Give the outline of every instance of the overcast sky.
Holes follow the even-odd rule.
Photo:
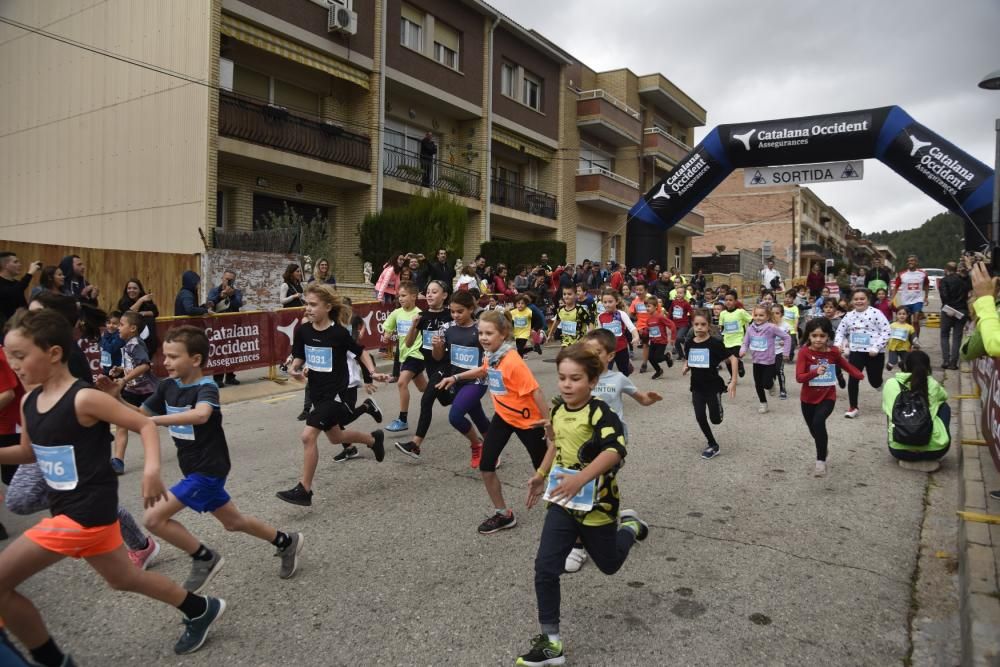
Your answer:
[[[708,124],[695,133],[698,142],[716,125],[898,105],[918,121],[988,165],[994,167],[994,119],[1000,117],[1000,92],[978,89],[980,79],[1000,66],[1000,0],[890,0],[792,1],[700,0],[688,2],[639,0],[490,0],[493,5],[529,29],[533,27],[596,71],[627,67],[637,74],[662,73],[708,110]],[[864,232],[912,228],[944,209],[879,162],[866,160],[864,181],[810,187]]]

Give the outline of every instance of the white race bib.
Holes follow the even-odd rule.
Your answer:
[[[514,316],[513,321],[514,327],[519,328],[523,328],[528,326],[528,317]]]
[[[672,309],[672,319],[682,319],[684,314],[684,309],[680,306],[674,306]]]
[[[572,337],[576,336],[577,332],[577,321],[560,321],[560,329],[563,335],[567,336]]]
[[[397,320],[396,324],[397,326],[397,335],[401,337],[405,337],[409,332],[412,327],[412,320]]]
[[[427,349],[433,349],[433,337],[438,332],[434,331],[426,330],[422,332],[422,348]]]
[[[452,365],[459,368],[468,369],[473,369],[478,368],[481,364],[479,348],[452,344],[450,350],[450,360]]]
[[[750,339],[749,349],[752,351],[762,352],[767,350],[767,336],[751,336]]]
[[[106,368],[112,366],[112,360],[111,353],[106,350],[101,350],[101,356],[100,365]]]
[[[902,341],[909,341],[909,331],[905,329],[901,328],[893,328],[891,332],[891,338]]]
[[[577,474],[579,471],[570,470],[554,465],[548,476],[548,483],[542,499],[557,504],[568,509],[582,511],[589,511],[593,509],[596,490],[596,478],[592,480],[583,486],[578,494],[572,498],[568,499],[553,500],[551,496],[552,491],[558,486],[559,482],[557,475],[564,475],[569,476]]]
[[[850,347],[852,351],[865,351],[871,344],[871,337],[868,333],[852,332],[850,335]]]
[[[622,336],[622,323],[618,320],[613,320],[609,322],[602,324],[602,328],[607,330],[614,334],[617,338]]]
[[[53,489],[63,491],[76,489],[79,481],[73,445],[41,446],[31,443],[40,470],[48,486]]]
[[[172,437],[176,439],[193,441],[195,439],[193,423],[184,425],[170,425],[168,429]],[[168,415],[186,412],[191,408],[185,406],[181,407],[177,407],[166,405],[166,412]]]
[[[661,338],[661,331],[659,326],[651,326],[648,330],[648,335],[650,339]]]
[[[639,303],[635,305],[635,311],[638,313],[646,313],[647,309],[646,305],[642,303]]]
[[[333,372],[333,352],[332,348],[326,347],[316,347],[304,345],[306,368],[311,371],[324,372]]]
[[[818,387],[833,386],[836,382],[834,366],[833,364],[827,364],[825,373],[818,375],[809,381],[809,386]],[[815,370],[819,368],[819,365],[815,364],[810,364],[810,370]]]
[[[740,329],[740,323],[736,320],[727,320],[723,326],[723,333],[728,334],[738,333]]]
[[[706,369],[710,367],[710,350],[707,348],[689,348],[687,362],[689,367],[696,368]]]
[[[490,368],[487,372],[488,386],[489,389],[492,394],[498,396],[506,395],[507,391],[503,380],[502,373],[499,369]]]

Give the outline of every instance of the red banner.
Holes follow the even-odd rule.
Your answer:
[[[984,356],[977,359],[973,364],[973,373],[980,390],[981,410],[982,415],[980,429],[993,458],[995,466],[1000,470],[1000,360]]]

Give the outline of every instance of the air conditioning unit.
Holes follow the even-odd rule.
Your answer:
[[[328,11],[328,33],[338,32],[353,35],[357,34],[357,13],[349,9],[345,2],[341,2],[337,0],[330,0]]]

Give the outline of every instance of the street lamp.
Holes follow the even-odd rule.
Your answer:
[[[997,253],[1000,246],[1000,119],[995,119],[995,126],[996,137],[995,144],[994,178],[991,226],[991,234],[993,246],[993,253]],[[986,75],[978,84],[980,88],[988,90],[1000,90],[1000,68]]]

